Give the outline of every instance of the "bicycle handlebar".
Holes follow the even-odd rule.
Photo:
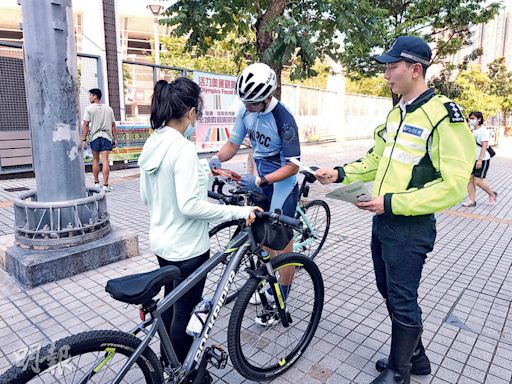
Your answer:
[[[208,197],[212,198],[216,200],[224,200],[225,195],[220,194],[212,191],[208,191]]]
[[[302,230],[302,223],[300,220],[284,215],[276,213],[266,212],[255,212],[256,217],[259,219],[268,218],[273,221],[281,223],[294,228],[298,230]],[[232,196],[228,196],[218,193],[212,191],[208,191],[208,197],[213,198],[211,199],[221,200],[228,204],[230,203],[233,197]]]
[[[276,213],[266,212],[255,212],[256,217],[260,219],[264,218],[268,218],[273,221],[276,221],[299,230],[301,230],[302,226],[302,222],[298,219],[293,218],[288,216]]]

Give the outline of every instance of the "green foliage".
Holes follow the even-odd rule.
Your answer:
[[[132,80],[132,78],[128,64],[124,63],[122,64],[123,78],[123,83],[124,89],[127,89],[130,84],[131,84]]]
[[[436,89],[437,93],[445,95],[451,99],[455,99],[460,97],[462,93],[462,89],[460,85],[455,82],[452,78],[452,70],[451,66],[445,66],[442,70],[439,75],[431,79],[428,83],[429,87]]]
[[[387,97],[391,97],[391,92],[387,82],[382,75],[372,77],[356,79],[347,78],[346,81],[345,91],[348,93],[362,94],[369,95]]]
[[[504,56],[495,60],[488,65],[489,75],[490,80],[491,78],[490,91],[491,93],[498,96],[504,97],[512,95],[512,72],[508,70]]]
[[[177,2],[166,10],[167,18],[162,22],[174,27],[171,34],[176,37],[187,37],[186,48],[191,52],[197,52],[198,56],[209,51],[217,41],[222,41],[230,36],[238,43],[232,47],[236,52],[239,67],[244,62],[264,61],[275,68],[279,74],[284,65],[290,67],[290,79],[295,80],[316,75],[314,67],[317,59],[321,59],[328,55],[335,58],[340,48],[340,38],[345,24],[339,21],[345,17],[340,13],[341,3],[350,4],[355,11],[356,0],[333,1],[303,0],[299,1],[273,0],[259,0],[255,1],[241,0],[183,0]]]
[[[491,84],[492,82],[487,73],[482,72],[478,66],[473,66],[466,70],[461,72],[456,81],[457,86],[460,87],[460,96],[453,99],[464,108],[466,114],[472,111],[481,111],[486,116],[492,116],[499,112],[501,108],[501,102],[500,97],[490,94]]]
[[[317,74],[316,75],[303,79],[291,79],[291,71],[287,68],[283,70],[282,78],[282,82],[285,83],[294,84],[317,88],[325,89],[327,85],[327,81],[329,74],[330,69],[328,65],[318,62],[312,67],[312,71]]]
[[[207,72],[227,74],[237,76],[242,69],[246,66],[245,60],[241,61],[237,58],[238,51],[234,47],[234,43],[229,43],[229,39],[217,42],[204,54],[192,54],[186,50],[186,38],[170,37],[160,38],[162,49],[160,53],[161,64],[175,67],[191,69]],[[304,79],[291,79],[291,71],[288,67],[283,70],[282,81],[286,83],[296,84],[319,88],[326,88],[329,71],[328,65],[318,62],[311,68],[317,75]]]
[[[460,73],[467,70],[470,64],[483,54],[483,50],[479,48],[471,52],[463,58],[460,64],[456,65],[449,62],[443,62],[443,68],[439,74],[429,80],[429,87],[435,88],[437,92],[446,96],[452,99],[455,99],[461,96],[462,88],[457,84],[456,80]]]
[[[509,71],[504,57],[496,59],[488,65],[489,73],[489,77],[491,81],[490,88],[490,93],[499,97],[500,99],[501,110],[505,116],[509,115],[512,111],[512,71]]]
[[[455,53],[461,48],[470,45],[471,41],[470,27],[493,19],[500,10],[500,1],[465,0],[417,0],[413,1],[393,0],[370,0],[361,4],[362,10],[357,14],[364,14],[366,20],[374,20],[373,24],[366,25],[357,33],[347,34],[345,41],[345,51],[342,56],[342,61],[349,70],[349,76],[363,75],[368,77],[382,71],[382,66],[375,63],[371,56],[377,52],[388,49],[398,36],[408,34],[417,35],[432,43],[435,48],[432,63],[440,62],[448,55]]]
[[[240,70],[240,66],[236,56],[237,52],[229,46],[229,38],[224,41],[217,42],[204,52],[196,54],[192,54],[186,51],[187,40],[184,38],[170,37],[160,38],[162,48],[160,61],[164,65],[176,67],[193,69],[207,72],[228,74],[233,75],[237,75]]]

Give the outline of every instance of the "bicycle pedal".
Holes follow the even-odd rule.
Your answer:
[[[220,345],[216,344],[214,344],[207,350],[207,354],[209,361],[211,365],[218,369],[224,369],[226,366],[228,358],[228,354],[222,349]]]

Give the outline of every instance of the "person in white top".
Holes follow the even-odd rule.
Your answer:
[[[262,210],[257,207],[244,207],[214,204],[207,200],[208,181],[210,169],[206,160],[201,162],[197,155],[195,145],[188,139],[194,130],[196,121],[202,114],[201,107],[200,86],[186,78],[177,78],[171,84],[162,79],[156,83],[152,97],[150,122],[154,131],[145,143],[138,162],[140,169],[140,194],[143,201],[149,208],[150,218],[150,229],[149,233],[151,250],[156,254],[160,266],[175,265],[181,270],[181,279],[165,286],[165,296],[209,258],[209,244],[208,221],[226,221],[236,219],[246,219],[247,224],[251,224],[255,219],[254,210]],[[191,313],[195,305],[200,301],[206,278],[203,279],[162,315],[165,326],[169,329],[172,342],[179,360],[183,362],[193,340],[185,331]],[[169,363],[164,353],[162,359],[164,363]]]
[[[487,150],[488,146],[489,138],[486,127],[483,124],[484,120],[482,112],[476,111],[470,113],[468,122],[472,130],[477,144],[476,149],[476,160],[474,168],[468,184],[468,200],[461,205],[465,207],[476,207],[476,188],[477,186],[486,192],[489,196],[488,200],[490,205],[496,204],[497,193],[493,191],[491,187],[484,181],[490,164],[490,156]]]
[[[118,140],[114,113],[111,107],[100,102],[102,97],[102,93],[100,89],[94,88],[89,90],[89,99],[91,104],[85,109],[83,127],[82,148],[85,150],[87,146],[87,137],[90,136],[89,141],[93,156],[93,163],[92,168],[95,187],[99,187],[99,164],[101,155],[103,181],[104,183],[103,189],[107,192],[111,191],[109,184],[109,156],[111,151],[117,146]]]

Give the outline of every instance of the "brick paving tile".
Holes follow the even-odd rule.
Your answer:
[[[483,191],[478,191],[476,208],[464,208],[459,204],[436,215],[438,232],[435,249],[427,258],[419,294],[424,320],[423,340],[432,363],[433,374],[424,377],[412,376],[412,384],[512,384],[512,232],[512,157],[506,157],[507,151],[499,150],[491,165],[487,180],[498,193],[498,204],[488,207]],[[271,383],[277,384],[324,383],[332,384],[368,383],[376,376],[375,361],[389,353],[390,325],[385,306],[375,286],[369,245],[371,224],[371,216],[349,204],[327,199],[332,215],[330,234],[321,253],[315,259],[323,275],[325,287],[325,303],[323,316],[316,334],[308,349],[293,367]],[[37,343],[45,344],[79,331],[118,328],[127,332],[138,322],[138,309],[115,301],[103,290],[107,279],[158,268],[157,263],[149,248],[147,208],[140,202],[138,193],[139,171],[135,166],[112,172],[113,191],[106,196],[114,228],[128,229],[139,236],[140,256],[32,289],[23,289],[0,269],[0,372],[14,363],[19,350]],[[341,164],[360,157],[371,147],[371,140],[360,140],[302,146],[302,160],[308,164],[331,166]],[[36,188],[32,178],[0,180],[0,202],[6,202],[0,209],[0,235],[12,234],[14,222],[13,208],[7,202],[18,194],[5,192],[5,188],[20,187]],[[217,383],[249,383],[229,364],[224,370],[211,369]],[[213,333],[212,342],[221,342],[226,348],[226,331],[232,304],[222,311]],[[307,199],[321,198],[336,186],[322,186],[315,182]],[[240,153],[226,166],[240,173],[244,172],[246,155]],[[466,329],[445,322],[450,314],[466,324]],[[92,185],[92,176],[87,172],[85,182]],[[158,340],[151,345],[158,351]]]

